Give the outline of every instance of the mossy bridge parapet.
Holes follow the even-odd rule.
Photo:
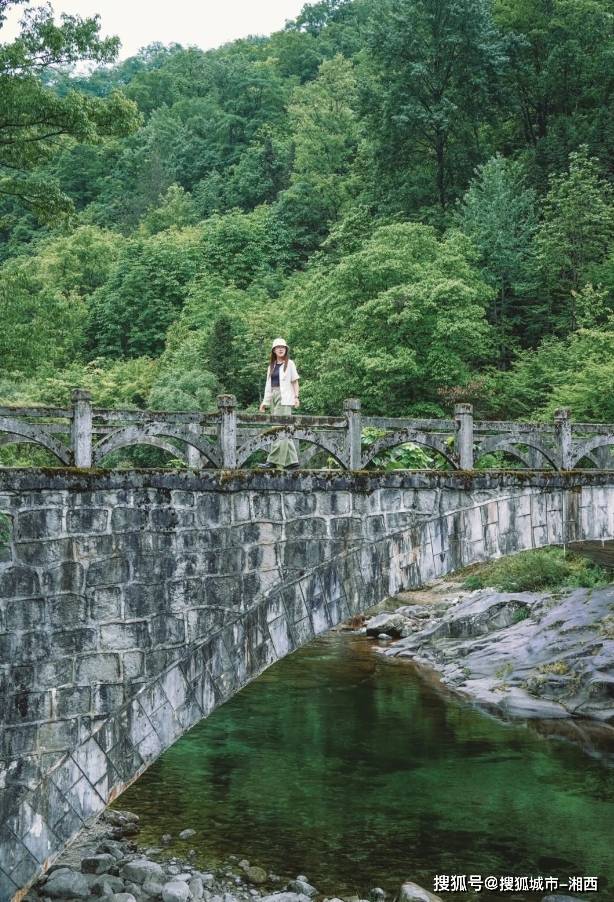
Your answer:
[[[456,404],[452,420],[363,416],[359,399],[346,399],[339,417],[294,416],[280,417],[237,410],[234,395],[220,395],[215,413],[101,409],[92,406],[90,394],[82,390],[74,390],[71,408],[39,407],[0,407],[0,445],[27,443],[44,448],[60,465],[87,468],[104,466],[114,452],[140,445],[155,446],[193,469],[237,469],[248,465],[255,453],[266,450],[279,438],[291,438],[299,443],[301,467],[308,469],[311,464],[321,465],[321,451],[341,469],[360,470],[370,466],[379,454],[408,442],[430,450],[451,469],[471,469],[485,456],[499,451],[529,469],[571,469],[579,465],[603,469],[613,468],[614,424],[573,423],[568,409],[557,410],[553,423],[527,423],[474,420],[471,404]],[[366,445],[362,429],[375,426],[380,432],[378,439]]]
[[[334,471],[280,473],[255,471],[110,471],[57,468],[44,470],[0,469],[0,830],[0,901],[19,899],[28,885],[88,823],[178,737],[269,666],[319,634],[398,591],[420,585],[466,565],[526,549],[569,541],[614,538],[614,473],[610,471],[530,472],[409,471],[383,474]]]

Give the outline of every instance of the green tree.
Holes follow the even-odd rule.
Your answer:
[[[432,227],[404,223],[379,227],[357,250],[332,267],[318,267],[290,282],[286,296],[294,302],[285,326],[306,373],[311,374],[301,394],[312,410],[337,412],[344,397],[360,397],[368,413],[402,414],[428,412],[443,414],[438,392],[441,388],[466,383],[473,369],[492,355],[491,334],[485,315],[493,293],[480,277],[475,266],[475,253],[468,239],[456,231],[440,241]]]
[[[134,238],[124,242],[119,256],[112,268],[106,282],[94,292],[89,303],[88,344],[91,357],[128,357],[157,356],[163,349],[167,329],[181,310],[189,284],[200,269],[202,257],[201,235],[197,228],[180,230],[170,229],[150,237]]]
[[[445,210],[483,154],[480,142],[482,127],[493,116],[499,75],[507,62],[503,42],[494,25],[487,0],[381,0],[375,9],[368,40],[371,60],[369,86],[365,104],[373,138],[375,161],[393,192],[402,190],[406,201],[428,203],[433,199]],[[432,187],[406,184],[415,169],[419,171],[425,159],[428,166]]]
[[[582,142],[587,142],[591,150],[606,159],[611,156],[614,145],[614,133],[611,127],[613,95],[611,72],[614,35],[612,24],[613,5],[609,0],[494,0],[494,17],[507,39],[510,63],[506,70],[504,86],[506,94],[503,140],[529,149],[528,157],[535,167],[535,178],[544,189],[548,171],[563,168],[570,153]]]
[[[542,221],[536,239],[537,260],[540,271],[543,303],[534,307],[531,331],[534,336],[543,334],[544,329],[564,334],[575,330],[579,324],[578,298],[586,284],[591,282],[596,268],[606,260],[614,246],[614,191],[611,185],[601,174],[599,162],[589,156],[584,145],[579,151],[570,154],[568,171],[550,178],[548,193],[544,201]]]
[[[522,305],[535,281],[533,241],[537,225],[537,198],[535,192],[526,186],[523,168],[520,163],[508,160],[497,154],[476,170],[476,174],[458,209],[457,219],[460,227],[473,241],[479,252],[483,278],[496,290],[489,312],[489,320],[495,326],[499,341],[502,366],[507,366],[516,339],[521,333]]]
[[[104,100],[72,90],[62,96],[45,85],[44,76],[51,68],[71,64],[84,59],[107,63],[116,57],[119,43],[117,38],[100,39],[98,18],[87,19],[63,14],[60,26],[55,24],[50,7],[28,8],[23,14],[21,35],[9,43],[0,43],[0,195],[14,197],[24,206],[34,211],[42,219],[52,219],[73,209],[69,197],[62,192],[56,180],[40,167],[50,160],[64,141],[71,138],[80,142],[93,142],[109,135],[125,135],[134,130],[138,122],[136,106],[118,92],[113,92]],[[5,0],[0,6],[0,30],[4,22],[8,9],[20,0]]]
[[[279,207],[281,216],[294,236],[294,243],[302,254],[310,252],[339,218],[355,191],[352,163],[356,154],[359,135],[359,122],[355,111],[357,104],[357,86],[353,63],[338,55],[320,65],[317,79],[296,89],[289,110],[294,149],[294,157],[289,188],[280,196]]]
[[[39,371],[48,373],[55,368],[68,365],[83,352],[87,314],[87,299],[94,290],[103,284],[119,254],[118,236],[84,225],[70,235],[51,238],[39,243],[37,254],[29,257],[14,257],[0,267],[0,303],[3,313],[3,326],[0,336],[0,370],[30,375]]]
[[[493,375],[491,396],[495,402],[487,412],[491,416],[504,415],[508,418],[551,420],[557,407],[570,407],[574,419],[581,421],[614,422],[614,323],[611,319],[605,327],[579,330],[564,339],[548,337],[535,349],[520,352],[511,371]]]

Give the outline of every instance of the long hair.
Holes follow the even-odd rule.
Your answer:
[[[269,367],[269,371],[272,376],[275,364],[277,363],[277,357],[273,348],[271,351]],[[285,372],[287,369],[289,358],[289,349],[290,348],[286,347],[283,367]]]

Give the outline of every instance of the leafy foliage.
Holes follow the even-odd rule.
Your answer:
[[[558,548],[549,548],[519,553],[488,564],[482,565],[465,580],[464,587],[470,589],[493,587],[504,592],[514,592],[552,590],[567,587],[594,587],[608,584],[610,577],[608,572],[581,556],[575,555]]]
[[[359,396],[367,413],[447,417],[454,402],[471,400],[479,416],[547,419],[558,406],[570,406],[576,419],[614,420],[614,199],[611,162],[614,155],[613,0],[324,0],[309,4],[281,31],[268,37],[250,37],[209,51],[155,43],[116,65],[117,39],[100,37],[99,18],[53,17],[50,7],[24,9],[20,37],[0,45],[0,394],[7,401],[64,403],[75,384],[91,389],[97,403],[207,410],[219,391],[236,393],[241,407],[259,404],[272,337],[285,334],[303,380],[301,400],[308,412],[337,413],[345,397]],[[378,457],[380,467],[430,466],[442,461],[421,448],[401,447]],[[484,458],[479,466],[514,465],[498,453]],[[0,1],[0,42],[6,11],[20,0]],[[83,60],[96,64],[86,75],[74,69]]]

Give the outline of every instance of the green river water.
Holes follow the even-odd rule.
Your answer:
[[[159,845],[161,835],[192,827],[198,834],[186,843],[175,842],[170,851],[178,855],[196,848],[198,865],[213,867],[236,855],[288,878],[304,873],[323,894],[364,896],[373,885],[394,892],[408,878],[433,891],[434,875],[554,876],[565,884],[570,876],[598,876],[599,892],[585,893],[585,899],[614,900],[614,771],[569,742],[545,737],[523,724],[504,724],[461,701],[444,694],[409,665],[378,656],[364,637],[330,633],[275,665],[170,748],[117,803],[139,814],[143,824],[139,844]],[[540,900],[546,892],[498,892],[441,892],[445,900],[485,899]]]

